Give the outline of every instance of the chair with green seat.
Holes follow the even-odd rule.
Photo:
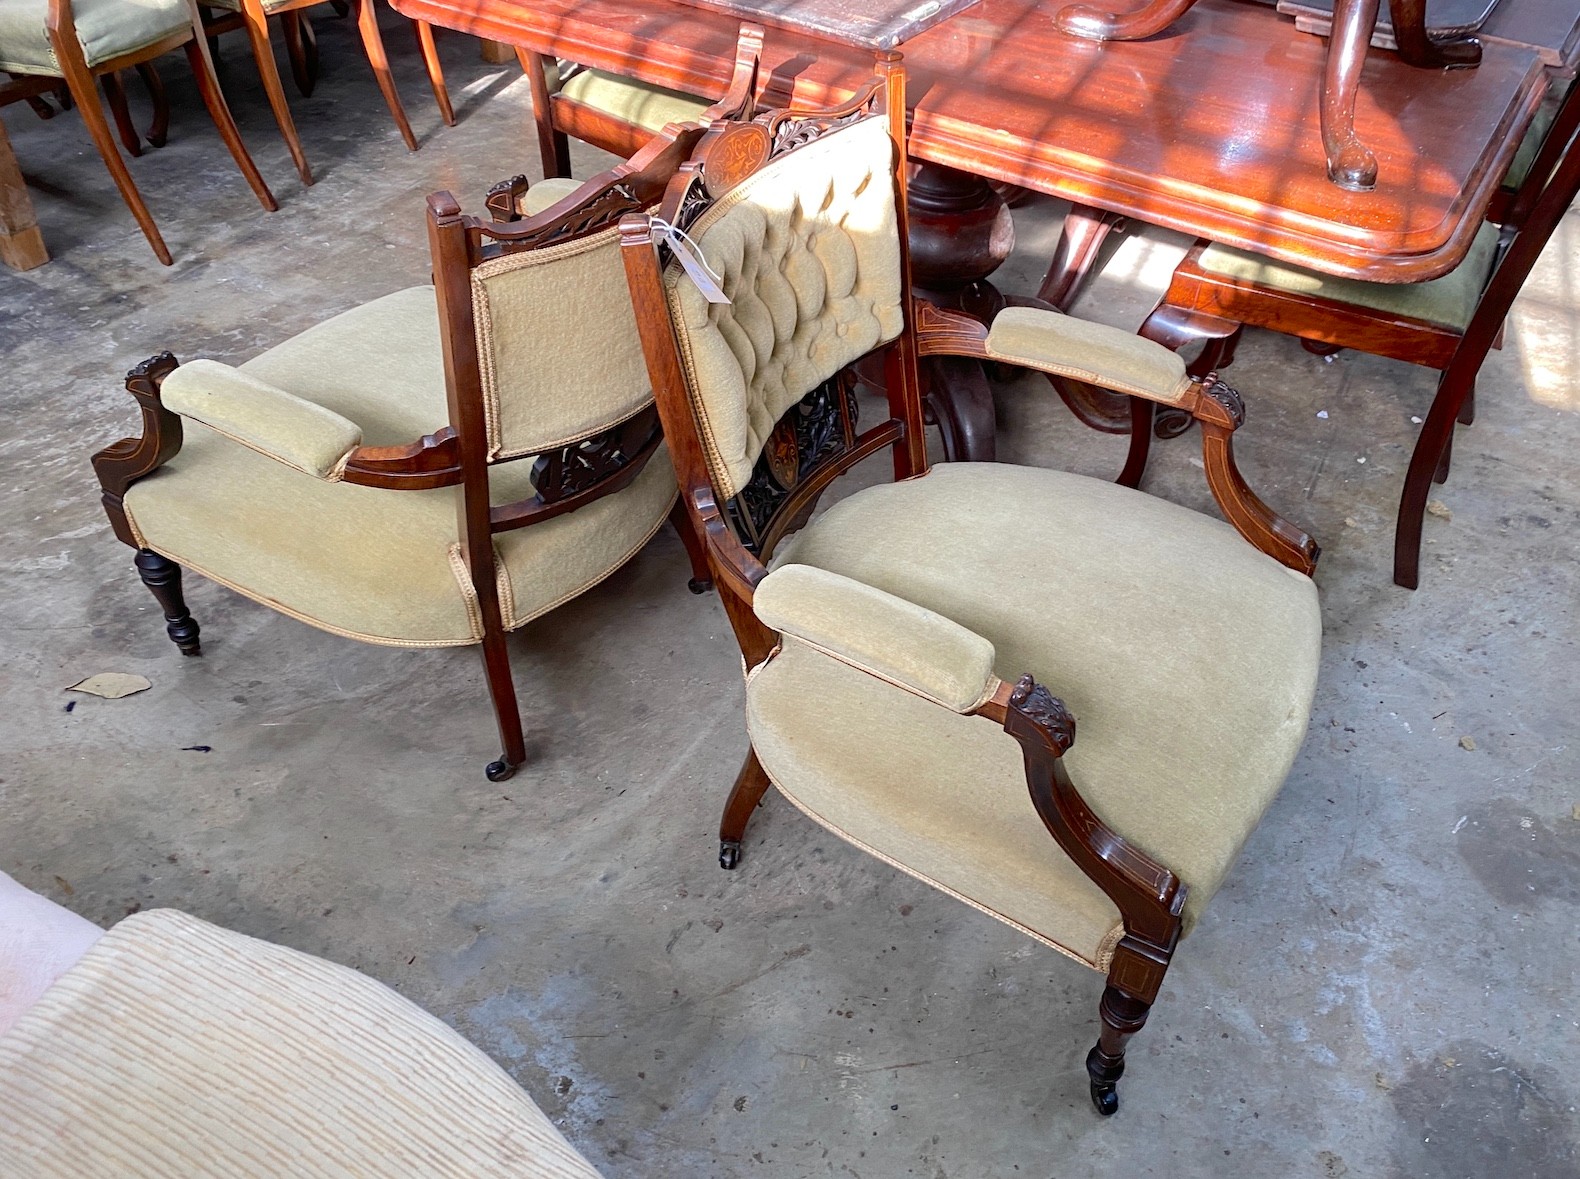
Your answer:
[[[680,128],[534,217],[515,221],[466,218],[447,192],[429,198],[428,215],[435,284],[399,291],[333,317],[236,367],[204,359],[181,364],[165,352],[131,372],[126,386],[141,404],[145,431],[93,457],[116,537],[137,550],[136,567],[164,609],[168,633],[186,655],[200,654],[199,632],[180,591],[182,566],[322,630],[373,643],[413,648],[481,644],[504,752],[486,771],[495,782],[510,776],[526,757],[505,639],[508,633],[598,583],[636,554],[671,514],[676,486],[652,404],[619,260],[614,219],[655,199],[702,129]]]
[[[754,95],[764,32],[761,26],[743,22],[739,32],[733,75],[724,97],[716,102],[693,94],[665,88],[520,48],[517,56],[529,81],[545,177],[570,177],[569,141],[570,136],[623,158],[629,157],[665,125],[749,113],[748,103]]]
[[[748,821],[771,784],[833,834],[1108,976],[1087,1075],[1100,1112],[1113,1113],[1126,1040],[1144,1024],[1177,943],[1192,927],[1281,785],[1305,734],[1321,645],[1313,543],[1254,496],[1234,466],[1231,441],[1243,407],[1226,385],[1192,378],[1177,354],[1123,330],[1040,309],[1007,308],[988,324],[911,299],[906,230],[903,74],[887,60],[878,78],[837,111],[763,113],[755,121],[715,123],[652,217],[629,215],[620,226],[633,302],[682,494],[744,658],[748,753],[719,825],[721,867],[738,865]],[[918,357],[959,355],[1062,375],[1187,410],[1202,424],[1207,481],[1229,524],[1111,483],[1054,470],[994,463],[927,464]],[[888,417],[863,429],[849,373],[868,356],[885,369]],[[856,489],[814,517],[819,495],[865,458],[892,463],[895,481]]]
[[[1475,381],[1489,350],[1499,344],[1504,320],[1537,259],[1578,190],[1580,162],[1574,147],[1580,120],[1580,87],[1571,89],[1556,112],[1540,146],[1529,153],[1528,173],[1511,199],[1501,204],[1502,225],[1488,220],[1480,226],[1463,263],[1444,276],[1417,284],[1385,284],[1330,276],[1215,243],[1199,240],[1176,269],[1166,293],[1141,330],[1151,338],[1182,345],[1192,339],[1232,340],[1245,324],[1296,336],[1325,350],[1350,348],[1434,369],[1441,374],[1406,474],[1396,526],[1393,580],[1405,589],[1418,587],[1421,530],[1431,483],[1447,479],[1455,419],[1468,425],[1473,415]]]
[[[0,3],[0,71],[13,76],[0,82],[0,107],[57,91],[63,81],[122,197],[159,260],[167,266],[174,261],[117,148],[94,87],[95,78],[101,79],[120,124],[124,99],[115,75],[122,69],[139,66],[183,46],[202,99],[228,150],[260,203],[271,212],[278,206],[246,149],[220,89],[194,0],[5,0]],[[138,142],[126,122],[129,150]]]

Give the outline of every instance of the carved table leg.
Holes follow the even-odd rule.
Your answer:
[[[1400,57],[1410,65],[1429,68],[1470,68],[1479,64],[1482,52],[1481,43],[1474,37],[1437,40],[1428,35],[1426,25],[1426,0],[1389,0],[1390,16]]]
[[[726,804],[720,825],[720,845],[719,860],[721,868],[732,871],[739,863],[743,838],[750,818],[771,784],[757,757],[754,748],[749,750]]]
[[[1004,301],[987,278],[1008,256],[1014,245],[1013,223],[1006,203],[985,179],[951,168],[924,162],[909,184],[910,255],[917,295],[943,307],[960,310],[988,321]],[[945,450],[952,461],[992,461],[996,455],[992,392],[980,363],[959,358],[944,358],[924,364],[928,400],[945,435]]]
[[[1321,98],[1320,121],[1329,178],[1340,187],[1353,191],[1370,191],[1376,186],[1377,162],[1374,155],[1357,137],[1354,130],[1354,114],[1361,73],[1378,14],[1379,0],[1335,0],[1333,19]]]
[[[1068,34],[1094,40],[1136,40],[1160,33],[1193,6],[1195,0],[1152,0],[1141,8],[1128,13],[1115,13],[1087,5],[1074,5],[1056,13],[1055,22],[1060,30]]]
[[[199,624],[190,615],[182,593],[180,567],[160,554],[148,549],[140,549],[134,560],[142,581],[155,596],[167,621],[167,633],[185,656],[201,656]]]
[[[1105,242],[1111,233],[1124,228],[1128,219],[1119,214],[1075,203],[1066,215],[1058,245],[1036,296],[1061,311],[1068,311]]]

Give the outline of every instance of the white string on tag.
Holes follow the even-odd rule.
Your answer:
[[[715,304],[729,304],[733,301],[722,290],[722,277],[715,272],[707,262],[698,244],[682,229],[659,217],[649,217],[650,227],[669,247],[686,273],[709,302]]]

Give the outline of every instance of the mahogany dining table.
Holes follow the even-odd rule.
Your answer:
[[[910,183],[911,256],[919,294],[987,317],[1004,301],[988,279],[1014,243],[1010,216],[992,183],[1051,194],[1099,215],[1085,220],[1087,257],[1115,219],[1133,218],[1337,275],[1387,282],[1418,282],[1447,273],[1464,257],[1548,84],[1543,63],[1530,47],[1488,42],[1476,69],[1447,71],[1412,68],[1390,53],[1371,52],[1365,62],[1355,121],[1381,165],[1375,191],[1349,192],[1328,181],[1318,113],[1327,46],[1259,0],[1201,0],[1164,33],[1138,42],[1092,42],[1060,33],[1052,19],[1064,0],[976,0],[901,43],[911,117],[907,150],[920,168]],[[826,106],[848,96],[873,72],[872,38],[860,45],[797,25],[800,6],[858,11],[858,0],[392,0],[403,15],[700,96],[722,97],[730,78],[741,18],[768,25],[763,57],[769,101]],[[992,392],[979,368],[929,374],[951,389],[945,435],[950,458],[994,457]],[[1083,264],[1070,223],[1040,295],[1045,298]],[[1129,419],[1099,397],[1086,407],[1070,404],[1089,426],[1125,430]]]

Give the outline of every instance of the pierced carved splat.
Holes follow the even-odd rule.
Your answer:
[[[776,426],[757,463],[749,483],[725,505],[738,536],[749,552],[765,558],[777,536],[788,530],[776,517],[797,488],[815,468],[831,457],[842,455],[855,444],[858,415],[853,382],[843,373],[823,383],[788,412]],[[799,511],[809,511],[811,505],[802,505]]]
[[[586,491],[614,475],[646,450],[660,430],[656,409],[650,406],[625,422],[599,434],[562,448],[539,455],[533,463],[532,477],[538,500],[546,504],[552,504]]]

